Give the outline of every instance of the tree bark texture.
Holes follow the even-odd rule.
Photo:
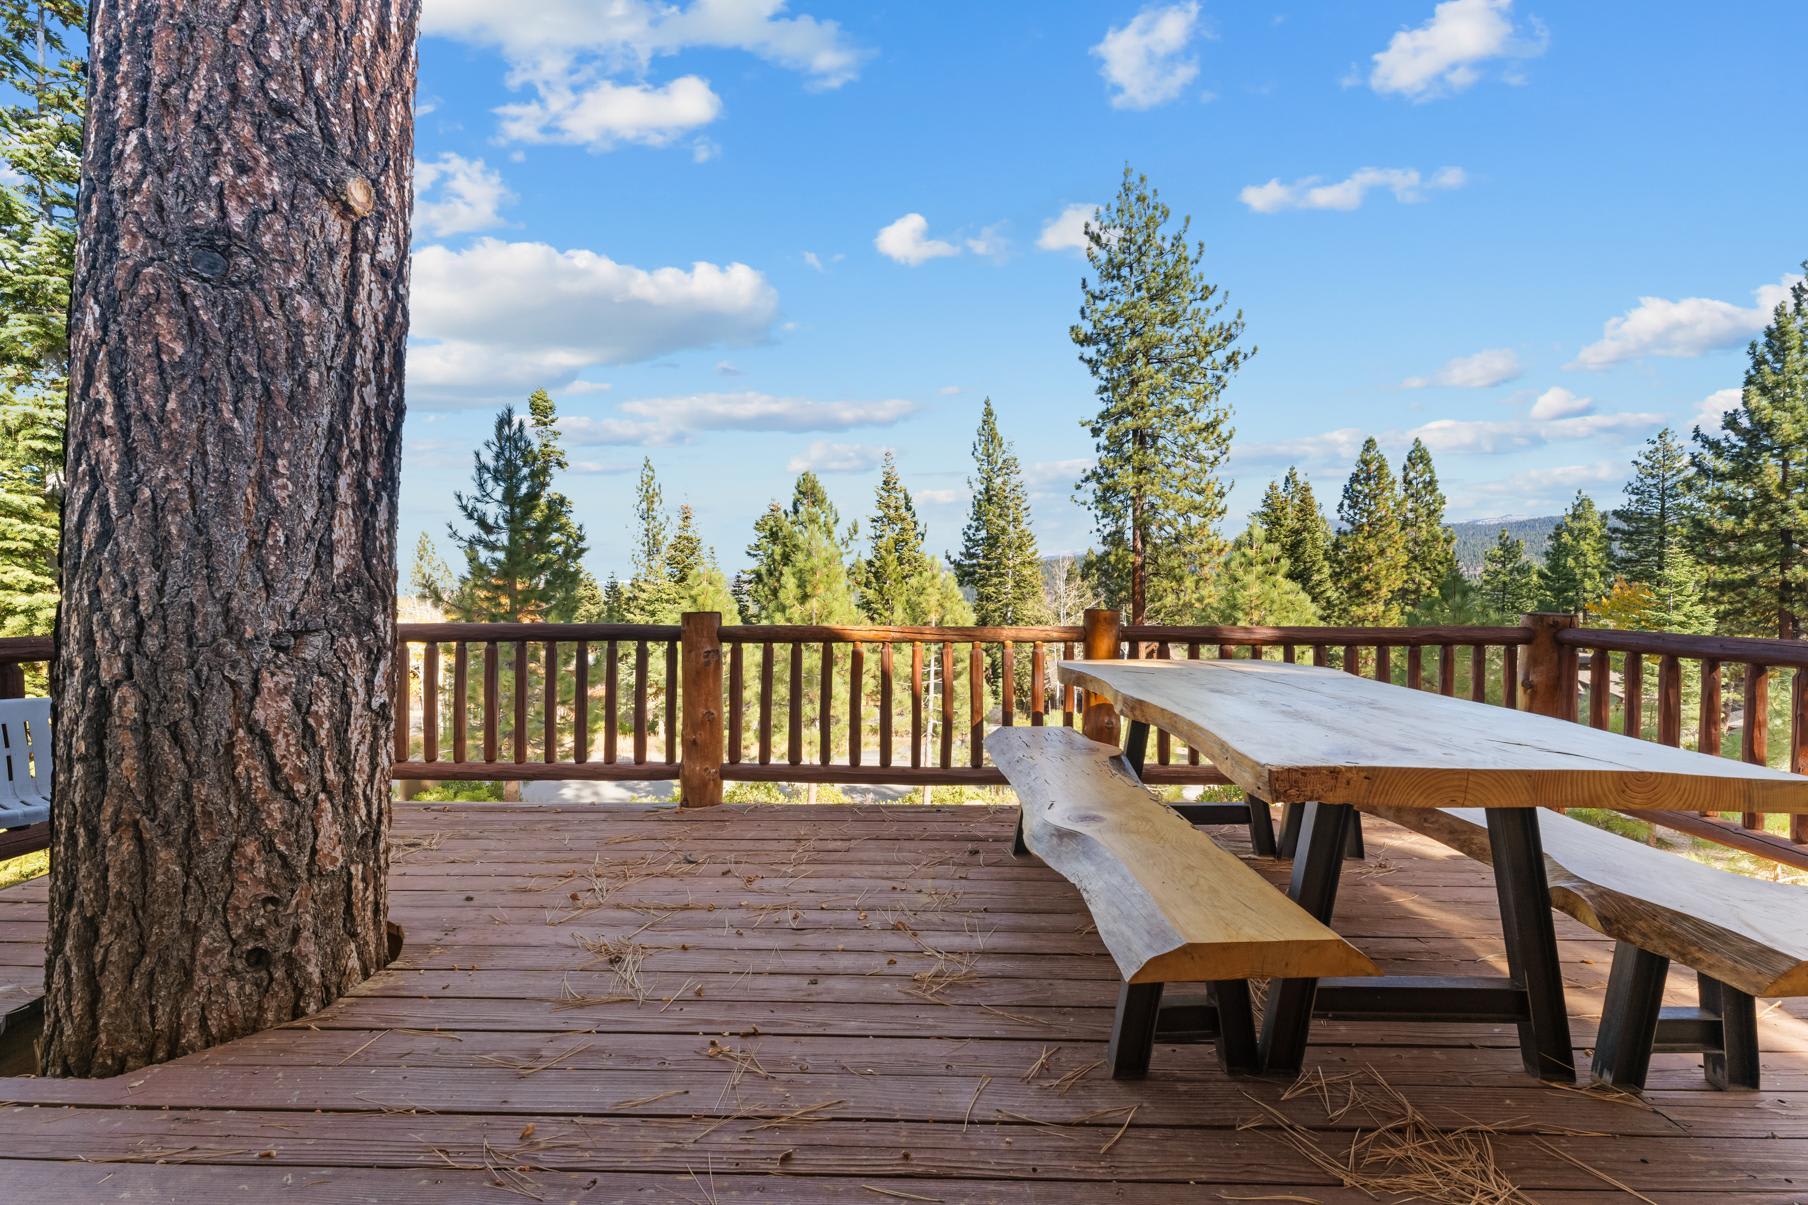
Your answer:
[[[56,768],[43,1070],[50,1075],[109,1075],[184,1054],[318,1010],[384,965],[397,489],[403,415],[417,0],[98,0],[92,9],[90,87],[71,322],[71,391],[62,587],[54,666]]]

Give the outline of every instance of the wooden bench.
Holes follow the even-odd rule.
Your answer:
[[[1617,942],[1593,1062],[1595,1078],[1621,1087],[1643,1087],[1652,1052],[1703,1053],[1706,1077],[1717,1088],[1760,1086],[1755,997],[1808,996],[1808,890],[1724,872],[1547,810],[1540,819],[1552,905]],[[1412,809],[1375,807],[1363,809],[1435,840],[1485,863],[1489,849],[1483,812],[1472,809]],[[1672,960],[1697,971],[1698,1007],[1662,1007],[1661,1000]]]
[[[1020,798],[1020,844],[1078,887],[1123,978],[1108,1056],[1114,1079],[1145,1075],[1155,1042],[1214,1042],[1224,1068],[1244,1073],[1262,1070],[1248,979],[1376,975],[1374,963],[1148,792],[1115,746],[1097,743],[1068,728],[1000,728],[987,737],[986,749]],[[1207,983],[1206,1002],[1162,1005],[1165,983]]]
[[[0,859],[47,847],[51,789],[50,700],[46,698],[0,699],[0,830]]]

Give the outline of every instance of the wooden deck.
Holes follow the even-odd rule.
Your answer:
[[[978,808],[732,806],[701,813],[636,808],[398,804],[392,915],[407,931],[399,962],[312,1019],[156,1068],[99,1081],[0,1080],[0,1201],[642,1201],[733,1203],[1370,1201],[1308,1160],[1274,1120],[1286,1116],[1339,1164],[1356,1136],[1400,1115],[1382,1080],[1433,1125],[1483,1141],[1527,1201],[1808,1202],[1808,1007],[1796,1001],[1763,1016],[1764,1091],[1713,1093],[1690,1057],[1657,1055],[1644,1102],[1538,1085],[1521,1073],[1511,1031],[1499,1027],[1320,1026],[1307,1065],[1322,1091],[1220,1075],[1207,1047],[1158,1048],[1148,1081],[1113,1084],[1100,1066],[1118,982],[1075,891],[1047,870],[1009,857],[1010,811]],[[1371,823],[1368,861],[1347,876],[1335,926],[1389,970],[1483,974],[1502,962],[1487,871],[1402,830]],[[41,881],[0,893],[0,984],[35,984],[45,908]],[[1577,1044],[1590,1042],[1610,955],[1605,941],[1559,916]]]

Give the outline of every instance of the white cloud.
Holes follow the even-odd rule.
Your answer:
[[[459,252],[435,244],[414,254],[411,294],[413,339],[408,364],[409,396],[443,404],[483,404],[541,387],[557,390],[572,385],[587,367],[645,361],[683,349],[756,343],[767,337],[777,312],[777,294],[762,273],[744,264],[693,263],[689,268],[666,267],[650,270],[620,263],[590,250],[559,250],[547,244],[483,238]]]
[[[417,161],[414,168],[415,199],[413,229],[418,234],[436,238],[476,232],[496,227],[502,223],[500,208],[515,198],[503,183],[500,172],[487,166],[483,159],[469,159],[448,151],[432,161]]]
[[[788,12],[785,0],[693,0],[687,6],[658,0],[534,0],[527,4],[502,4],[492,0],[429,0],[422,15],[422,33],[500,50],[510,65],[509,85],[534,89],[537,100],[500,108],[505,137],[541,142],[573,142],[604,150],[623,143],[662,146],[716,118],[721,103],[705,81],[691,74],[658,86],[644,80],[655,59],[693,49],[738,50],[806,75],[812,88],[835,88],[855,78],[866,55],[834,21]],[[692,144],[693,156],[705,160],[716,153],[715,144],[701,139]],[[626,75],[633,83],[612,82]]]
[[[962,387],[957,385],[945,385],[937,388],[936,393],[941,396],[953,396],[962,393]]]
[[[1548,420],[1434,420],[1409,429],[1398,429],[1375,434],[1382,447],[1394,455],[1405,451],[1415,439],[1421,439],[1433,453],[1491,455],[1539,447],[1550,444],[1650,431],[1663,423],[1663,416],[1654,413],[1627,412],[1606,414],[1582,414]],[[1237,457],[1254,461],[1322,463],[1352,461],[1371,432],[1362,428],[1348,427],[1300,438],[1247,445],[1237,451]]]
[[[733,377],[745,376],[745,371],[728,360],[719,360],[715,366],[715,370],[718,375]]]
[[[1097,462],[1091,457],[1083,457],[1049,461],[1033,462],[1025,468],[1025,479],[1031,487],[1053,487],[1068,489]]]
[[[1535,500],[1553,496],[1568,496],[1578,489],[1623,481],[1626,473],[1624,465],[1602,460],[1591,463],[1548,467],[1524,470],[1504,479],[1467,485],[1463,491],[1469,494]]]
[[[1098,205],[1079,203],[1067,205],[1060,213],[1045,221],[1036,244],[1039,249],[1047,251],[1075,250],[1084,253],[1088,246],[1085,231],[1087,223],[1094,220],[1098,211]]]
[[[556,421],[561,434],[568,443],[583,446],[637,446],[644,447],[667,446],[681,441],[687,434],[674,425],[651,421],[567,414],[559,416]]]
[[[734,393],[709,393],[629,401],[620,406],[624,413],[690,431],[725,430],[791,432],[843,431],[863,427],[892,426],[918,411],[915,402],[897,398],[874,401],[818,401],[746,391]]]
[[[503,137],[522,142],[575,144],[603,152],[625,143],[659,147],[717,119],[722,103],[705,80],[688,74],[657,87],[644,83],[622,85],[604,79],[576,89],[559,82],[541,86],[538,100],[498,107]]]
[[[919,505],[934,506],[950,506],[964,501],[969,497],[966,491],[954,488],[933,488],[914,491],[913,501]]]
[[[1309,176],[1287,184],[1275,177],[1265,184],[1247,186],[1240,190],[1239,199],[1254,212],[1265,213],[1304,209],[1348,211],[1358,208],[1371,190],[1381,189],[1392,193],[1396,201],[1409,204],[1423,201],[1427,191],[1460,188],[1466,183],[1466,175],[1460,167],[1444,167],[1426,178],[1417,169],[1362,167],[1341,181],[1326,183],[1319,176]]]
[[[881,229],[874,238],[874,246],[880,253],[897,262],[915,267],[931,259],[959,255],[960,248],[945,240],[928,238],[928,221],[922,214],[913,212],[905,215]]]
[[[807,266],[820,273],[825,270],[824,266],[820,258],[815,252],[806,250],[802,253],[802,257]]]
[[[1467,89],[1482,77],[1482,65],[1493,59],[1534,57],[1543,53],[1548,40],[1544,29],[1534,18],[1530,33],[1522,36],[1515,28],[1511,14],[1512,0],[1443,0],[1423,26],[1397,31],[1384,49],[1374,55],[1369,82],[1374,91],[1423,100]]]
[[[1469,355],[1451,359],[1431,377],[1409,377],[1402,382],[1403,388],[1416,389],[1432,385],[1460,388],[1487,388],[1517,379],[1523,371],[1512,348],[1491,348]]]
[[[1006,223],[1000,222],[983,227],[976,235],[964,239],[965,248],[975,255],[996,260],[1002,260],[1009,254],[1010,242],[1003,232]]]
[[[1725,414],[1741,405],[1743,400],[1743,391],[1739,388],[1725,388],[1715,391],[1699,403],[1693,418],[1693,425],[1701,428],[1703,432],[1712,435],[1720,432]]]
[[[1646,356],[1693,357],[1715,350],[1739,346],[1760,332],[1771,319],[1774,308],[1788,297],[1790,286],[1803,278],[1786,276],[1777,284],[1763,285],[1753,291],[1754,305],[1745,308],[1722,300],[1694,297],[1675,300],[1645,296],[1627,313],[1608,319],[1601,339],[1581,349],[1571,367],[1599,370],[1621,362]]]
[[[1102,40],[1090,49],[1101,61],[1100,72],[1109,85],[1109,101],[1114,108],[1144,110],[1172,101],[1198,76],[1198,61],[1183,54],[1194,36],[1198,15],[1198,3],[1190,2],[1143,9],[1124,26],[1110,28]]]
[[[1535,399],[1529,411],[1529,418],[1537,421],[1569,418],[1589,412],[1594,406],[1593,398],[1578,396],[1568,389],[1558,386],[1546,390]]]
[[[788,471],[795,473],[807,470],[826,473],[850,473],[868,471],[878,466],[886,449],[878,446],[847,443],[837,443],[819,440],[811,443],[803,453],[788,462]]]

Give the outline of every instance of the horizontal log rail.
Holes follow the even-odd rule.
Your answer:
[[[1004,783],[984,756],[983,733],[996,724],[1063,725],[1116,740],[1115,717],[1057,683],[1053,662],[1082,657],[1266,658],[1329,666],[1415,689],[1541,711],[1650,740],[1808,772],[1808,642],[1582,628],[1573,617],[1529,617],[1526,625],[1401,628],[1126,625],[1102,610],[1080,625],[965,627],[720,624],[714,616],[688,615],[684,624],[411,623],[399,625],[394,700],[395,778],[402,780],[679,780],[685,803],[719,802],[724,781],[931,787]],[[1808,816],[1794,816],[1781,834],[1762,813],[1730,818],[1666,812],[1658,822],[1744,851],[1808,869]],[[1177,738],[1157,733],[1147,768],[1148,781],[1166,785],[1222,785],[1225,777]],[[0,698],[24,694],[29,667],[38,683],[52,653],[50,637],[0,638]]]

